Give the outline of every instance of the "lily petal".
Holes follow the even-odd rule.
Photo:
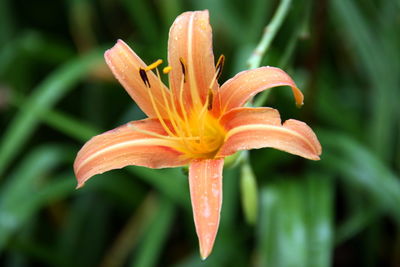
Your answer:
[[[214,107],[213,113],[218,116],[218,115],[237,107],[241,106],[252,97],[256,94],[267,89],[278,86],[291,86],[297,105],[303,105],[303,95],[289,75],[279,68],[271,67],[262,67],[255,69],[240,72],[221,86],[219,90],[219,96],[214,97],[213,107]]]
[[[315,134],[309,126],[303,122],[291,119],[286,121],[281,125],[278,111],[262,108],[257,109],[245,108],[237,108],[227,113],[221,118],[221,122],[225,124],[225,128],[229,130],[227,133],[224,145],[222,146],[216,157],[224,157],[232,154],[240,150],[245,150],[269,147],[284,151],[293,154],[312,160],[318,160],[321,153],[321,146]]]
[[[218,229],[220,218],[220,214],[222,202],[222,174],[224,159],[200,159],[198,160],[194,160],[190,163],[189,172],[189,180],[191,199],[196,230],[199,239],[200,253],[203,260],[211,253]]]
[[[238,107],[240,108],[235,108],[226,113],[222,116],[220,120],[220,124],[228,131],[232,129],[243,125],[254,124],[268,124],[281,126],[281,119],[278,110],[272,108],[266,107],[260,107],[256,108],[250,107]]]
[[[153,105],[149,92],[153,95],[154,99],[161,117],[167,117],[167,113],[165,107],[165,99],[169,100],[169,91],[151,70],[147,72],[147,77],[149,81],[150,87],[146,86],[139,73],[139,68],[146,68],[147,66],[126,43],[119,39],[118,42],[110,49],[106,51],[104,56],[107,64],[115,76],[132,98],[148,117],[153,118],[157,117],[157,113]],[[163,93],[165,94],[165,98],[163,97]]]
[[[78,187],[83,186],[86,181],[94,175],[102,173],[109,170],[121,168],[130,165],[135,165],[153,168],[175,167],[187,164],[187,162],[181,157],[182,153],[172,148],[174,144],[172,141],[152,136],[139,131],[146,131],[161,135],[165,135],[165,131],[157,119],[147,119],[139,121],[134,121],[94,137],[86,143],[78,153],[74,163],[74,169],[78,183]]]
[[[170,29],[168,47],[168,59],[169,63],[172,68],[170,74],[170,88],[175,91],[175,96],[180,96],[179,92],[184,74],[183,76],[182,64],[184,64],[186,75],[183,91],[183,96],[185,103],[194,103],[197,94],[203,104],[205,100],[210,86],[210,84],[215,74],[214,57],[212,47],[212,30],[209,21],[209,14],[206,9],[205,11],[186,12],[177,17]]]

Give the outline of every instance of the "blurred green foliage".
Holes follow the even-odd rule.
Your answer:
[[[349,0],[247,1],[121,0],[21,1],[1,0],[0,8],[0,266],[293,266],[400,266],[400,110],[398,103],[400,96],[400,1]],[[247,60],[260,40],[265,28],[283,2],[289,7],[267,49],[261,65],[279,66],[290,73],[305,95],[305,106],[301,109],[295,109],[289,90],[274,90],[269,95],[256,98],[255,103],[279,108],[283,119],[295,118],[305,121],[315,129],[323,147],[322,161],[312,162],[271,149],[254,150],[247,156],[249,165],[235,166],[224,171],[224,201],[220,228],[213,253],[204,263],[200,260],[190,205],[186,174],[180,169],[153,170],[137,167],[131,167],[96,176],[83,189],[76,191],[72,164],[77,151],[90,137],[128,121],[144,118],[141,112],[110,74],[102,58],[102,53],[119,38],[126,40],[147,63],[166,56],[166,47],[169,27],[177,15],[187,10],[209,9],[213,28],[215,55],[224,53],[227,59],[221,80],[225,80],[241,70],[248,69]]]

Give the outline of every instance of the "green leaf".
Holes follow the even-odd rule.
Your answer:
[[[361,206],[354,211],[353,211],[350,217],[346,219],[346,221],[339,226],[336,231],[335,240],[335,244],[339,245],[340,244],[352,238],[357,234],[358,234],[379,217],[382,215],[381,209],[373,206],[366,208],[363,206]]]
[[[30,153],[9,177],[6,184],[1,187],[0,198],[0,249],[2,249],[11,235],[17,231],[35,212],[43,206],[49,204],[52,200],[61,198],[73,191],[75,182],[73,179],[64,179],[49,182],[45,180],[46,174],[66,160],[67,155],[71,155],[71,151],[67,147],[52,145],[40,147]]]
[[[279,177],[261,190],[261,196],[260,219],[257,237],[258,237],[257,260],[259,266],[310,266],[321,267],[330,265],[332,250],[332,191],[331,180],[325,175],[319,175],[313,174],[308,176],[305,180],[300,177],[293,178],[283,177]]]
[[[359,70],[362,77],[364,86],[370,82],[370,96],[369,109],[368,132],[371,147],[373,147],[379,157],[388,160],[391,153],[391,143],[394,138],[395,129],[395,125],[394,121],[399,117],[398,100],[400,97],[398,87],[400,80],[399,76],[400,66],[397,61],[393,61],[393,58],[400,58],[399,49],[390,49],[393,42],[389,37],[395,35],[398,27],[392,30],[389,35],[383,35],[384,31],[379,31],[373,20],[374,17],[367,19],[362,12],[363,8],[357,5],[358,1],[329,1],[336,27],[343,36],[339,39],[344,39],[351,45],[353,49],[349,55],[355,57],[356,66],[361,66]],[[377,17],[382,17],[382,13],[374,11]],[[397,8],[392,5],[392,9]]]
[[[38,126],[41,114],[48,110],[70,90],[76,85],[79,80],[86,76],[95,64],[99,64],[101,57],[101,53],[97,50],[79,58],[72,60],[52,73],[34,89],[32,94],[26,102],[24,108],[19,111],[5,131],[0,144],[0,178],[10,163],[18,153],[30,136]]]
[[[87,141],[92,137],[100,133],[101,131],[92,126],[87,123],[82,122],[75,118],[74,118],[63,112],[54,110],[49,110],[45,112],[40,114],[39,114],[42,121],[60,132],[80,141]],[[12,104],[17,106],[18,108],[23,109],[25,105],[26,100],[22,99],[24,98],[15,92],[14,95],[11,99]]]
[[[307,177],[304,182],[305,189],[304,194],[306,198],[306,224],[308,236],[308,255],[307,253],[308,261],[307,267],[327,267],[331,266],[331,263],[333,251],[333,213],[334,209],[333,196],[333,187],[332,178],[325,174],[312,173],[306,175]]]
[[[175,168],[165,169],[159,170],[136,166],[127,167],[128,171],[134,174],[139,178],[145,181],[150,184],[170,199],[186,208],[186,209],[190,209],[189,195],[187,178],[182,173],[181,168]]]
[[[263,189],[261,193],[262,202],[261,213],[261,221],[259,225],[260,229],[259,240],[260,244],[259,248],[260,262],[260,266],[307,266],[307,235],[305,221],[304,198],[300,184],[288,178],[282,178],[277,183]]]
[[[41,115],[44,122],[61,132],[72,137],[72,138],[77,139],[81,141],[87,141],[92,137],[100,133],[100,131],[94,127],[89,126],[89,124],[80,121],[72,117],[65,113],[58,111],[53,110],[49,110]]]
[[[322,157],[321,164],[337,173],[340,172],[343,183],[350,183],[354,186],[358,187],[374,200],[384,210],[388,211],[400,224],[400,179],[380,160],[370,151],[354,140],[345,135],[333,132],[325,131],[318,131],[318,135],[322,141],[325,151]]]
[[[175,208],[171,201],[165,198],[164,198],[159,201],[159,206],[153,218],[145,232],[144,238],[135,256],[131,266],[139,267],[156,266],[158,259],[159,259],[162,247],[166,240],[170,231],[174,216],[175,212]]]
[[[260,190],[260,214],[257,232],[256,234],[257,238],[257,261],[259,266],[267,266],[267,264],[271,264],[277,262],[278,254],[275,249],[277,240],[276,231],[277,224],[276,215],[278,211],[279,192],[275,185],[270,185],[267,187],[265,187]]]
[[[134,1],[126,0],[121,0],[125,8],[133,22],[133,25],[138,25],[136,30],[140,32],[144,38],[146,38],[149,43],[158,41],[158,28],[156,22],[156,17],[154,12],[150,12],[151,9],[149,1],[138,0]]]

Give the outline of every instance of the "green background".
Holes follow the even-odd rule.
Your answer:
[[[155,0],[151,1],[119,0],[93,0],[47,1],[0,0],[0,266],[311,266],[400,266],[400,260],[400,107],[400,1],[349,0],[212,1]],[[304,121],[315,130],[323,148],[321,161],[313,162],[272,149],[262,149],[245,154],[247,161],[224,169],[224,198],[221,222],[213,253],[204,263],[200,259],[189,199],[187,176],[182,169],[153,170],[139,167],[129,167],[99,175],[90,180],[83,189],[77,190],[72,164],[78,150],[90,137],[129,121],[144,118],[143,114],[111,75],[103,60],[103,53],[118,39],[124,39],[148,64],[160,58],[166,60],[168,31],[175,17],[184,11],[209,9],[213,30],[215,56],[223,54],[227,57],[220,83],[249,67],[248,59],[262,37],[264,28],[277,13],[278,24],[260,64],[281,67],[290,74],[306,96],[304,108],[296,109],[289,88],[273,88],[264,104],[278,109],[283,119],[293,118]],[[265,102],[258,97],[256,103]]]

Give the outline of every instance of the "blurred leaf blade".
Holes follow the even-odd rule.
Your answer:
[[[140,267],[155,266],[159,257],[161,249],[165,240],[168,236],[168,230],[170,229],[171,225],[175,212],[175,208],[171,202],[167,199],[161,199],[159,203],[158,211],[155,213],[152,222],[148,226],[142,245],[139,249],[138,254],[132,262],[131,266]]]
[[[0,175],[3,174],[8,165],[18,153],[21,148],[37,126],[39,121],[39,115],[50,108],[74,86],[81,78],[86,76],[92,69],[92,67],[99,63],[101,58],[99,51],[94,51],[81,58],[75,59],[67,63],[61,68],[52,73],[47,79],[37,86],[32,95],[27,101],[24,108],[19,112],[3,134],[0,145]]]
[[[333,179],[325,174],[310,173],[305,180],[305,194],[307,202],[306,209],[306,224],[308,235],[308,255],[307,253],[308,262],[307,266],[314,267],[326,267],[331,266],[333,250],[333,242],[334,232],[333,230],[334,216],[333,212],[334,208],[334,196]]]
[[[66,147],[56,146],[43,146],[35,150],[25,158],[25,159],[17,168],[5,185],[1,188],[0,209],[0,249],[2,249],[11,235],[22,225],[39,209],[53,199],[58,199],[72,192],[74,188],[74,180],[71,179],[47,182],[43,179],[46,173],[50,171],[65,160],[67,152]]]
[[[329,168],[333,168],[341,172],[344,183],[352,183],[359,187],[367,193],[392,215],[399,223],[400,217],[400,211],[398,208],[400,201],[400,178],[393,174],[387,166],[370,151],[350,138],[345,135],[333,132],[325,131],[320,131],[319,135],[325,147],[331,153],[325,153],[322,159],[323,164]]]
[[[333,228],[333,216],[332,212],[333,198],[333,191],[331,179],[325,175],[311,174],[304,179],[301,177],[294,178],[284,177],[278,177],[261,190],[261,211],[259,227],[259,235],[257,255],[257,266],[310,266],[321,267],[330,266],[332,252]]]
[[[307,266],[307,252],[304,204],[301,195],[301,187],[290,179],[286,178],[272,185],[272,184],[262,191],[263,204],[268,204],[261,208],[263,213],[269,214],[269,216],[261,215],[261,218],[265,218],[269,223],[263,223],[259,224],[263,233],[260,236],[261,245],[258,251],[260,255],[264,255],[258,266]],[[290,246],[290,250],[286,249]]]
[[[352,55],[356,55],[358,60],[362,62],[361,66],[366,73],[365,78],[371,82],[371,92],[372,96],[371,101],[371,118],[368,129],[370,136],[370,143],[379,156],[387,160],[390,154],[390,143],[393,138],[394,128],[393,122],[398,114],[397,109],[397,101],[393,100],[399,98],[399,94],[397,88],[400,80],[397,74],[400,69],[399,64],[389,63],[394,55],[387,53],[387,48],[388,43],[385,37],[379,31],[375,31],[370,22],[366,20],[362,13],[362,9],[358,7],[354,1],[332,1],[330,2],[337,24],[340,24],[345,36],[349,40],[355,51]]]

